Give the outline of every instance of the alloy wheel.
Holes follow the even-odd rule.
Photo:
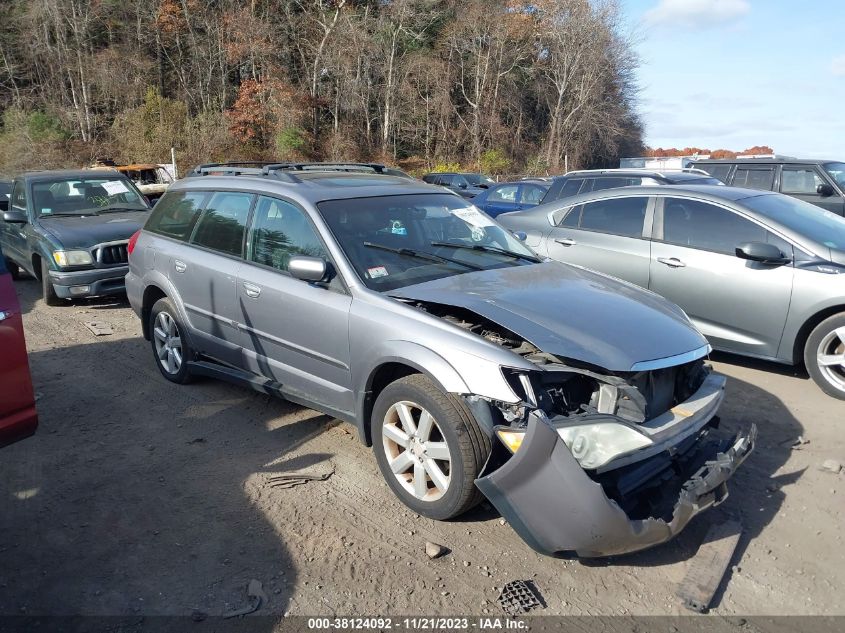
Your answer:
[[[845,392],[845,327],[840,327],[828,333],[819,344],[817,351],[817,362],[821,373],[828,382],[839,389]]]
[[[166,312],[162,311],[157,316],[154,331],[155,348],[159,362],[164,370],[169,374],[174,375],[180,371],[183,362],[181,335],[177,324],[174,318]]]
[[[436,420],[428,411],[418,404],[408,401],[401,401],[392,405],[386,412],[382,427],[382,441],[391,471],[405,490],[419,500],[428,501],[437,501],[448,491],[452,470],[452,460],[450,451],[444,436]]]

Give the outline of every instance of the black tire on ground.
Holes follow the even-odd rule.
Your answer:
[[[458,516],[478,504],[482,497],[474,482],[484,465],[491,451],[491,439],[481,429],[470,411],[458,397],[445,393],[426,376],[415,374],[400,379],[385,387],[375,402],[370,423],[374,453],[381,472],[392,491],[403,503],[417,513],[436,520],[445,520]],[[389,465],[391,458],[387,455],[382,432],[386,416],[393,406],[403,401],[417,404],[431,414],[439,430],[437,441],[445,441],[450,452],[449,473],[449,485],[438,500],[419,499],[403,487]]]
[[[814,328],[810,334],[805,345],[804,358],[806,369],[813,380],[825,393],[835,398],[845,400],[845,313],[840,313],[827,318]],[[824,365],[819,358],[820,354],[833,358],[841,357],[842,364]]]
[[[5,264],[6,268],[14,280],[17,280],[21,278],[21,271],[19,266],[15,263],[8,259],[5,259]]]
[[[190,372],[188,364],[195,356],[185,333],[185,329],[172,303],[166,298],[161,298],[154,304],[150,313],[149,329],[151,347],[156,365],[163,376],[169,381],[180,384],[186,384],[192,381],[193,377]],[[172,352],[179,349],[177,366],[177,357]],[[179,347],[175,348],[175,339],[179,340]]]
[[[63,304],[64,300],[57,295],[54,287],[50,279],[49,273],[49,269],[45,260],[41,259],[41,281],[43,298],[47,306],[58,306]]]

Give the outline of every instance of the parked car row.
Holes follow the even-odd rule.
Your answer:
[[[803,362],[814,381],[829,395],[845,400],[845,219],[799,200],[781,194],[721,186],[675,185],[668,187],[631,187],[588,193],[499,218],[505,227],[527,234],[527,243],[539,254],[609,274],[651,290],[678,304],[716,349],[793,365]]]
[[[720,160],[712,159],[696,161],[694,167],[704,170],[724,183],[734,186],[782,193],[810,203],[840,215],[845,215],[845,163],[836,161],[781,158],[765,158],[761,159],[728,159]]]
[[[46,300],[125,290],[162,377],[177,384],[208,375],[286,398],[351,423],[372,451],[388,486],[409,509],[436,520],[456,517],[486,497],[533,549],[550,555],[590,557],[636,551],[673,538],[695,515],[726,498],[727,481],[755,447],[754,426],[730,438],[716,429],[726,381],[704,362],[713,347],[791,363],[802,361],[825,392],[845,399],[845,293],[835,285],[845,267],[845,220],[784,195],[726,187],[705,172],[577,172],[549,181],[481,182],[469,201],[470,180],[429,184],[373,164],[238,164],[203,165],[170,187],[151,212],[134,185],[120,175],[45,172],[16,178],[0,237],[9,264],[41,277]]]

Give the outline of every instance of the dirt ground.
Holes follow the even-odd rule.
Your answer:
[[[379,474],[370,450],[360,444],[352,428],[316,412],[211,379],[187,386],[172,385],[159,376],[139,322],[125,302],[87,301],[50,309],[41,302],[37,281],[18,281],[41,423],[35,437],[0,450],[0,615],[185,615],[197,610],[215,616],[246,605],[246,583],[259,579],[270,599],[261,614],[331,615],[500,614],[495,602],[500,586],[514,579],[533,579],[547,603],[545,614],[686,614],[675,593],[710,522],[737,517],[745,527],[732,566],[716,596],[714,614],[845,614],[845,549],[843,542],[845,475],[821,471],[824,459],[845,460],[845,403],[826,397],[806,376],[777,366],[729,357],[714,358],[717,370],[729,375],[729,394],[720,416],[728,429],[756,423],[761,433],[757,449],[731,483],[731,497],[719,508],[699,516],[675,542],[635,555],[590,564],[546,558],[531,551],[489,506],[456,521],[440,524],[412,514],[392,496]],[[333,474],[329,479],[287,489],[270,486],[273,475],[292,471]],[[82,322],[107,321],[114,334],[95,338]],[[432,561],[423,553],[426,540],[442,544],[451,552]],[[789,446],[800,436],[810,441],[796,450]]]

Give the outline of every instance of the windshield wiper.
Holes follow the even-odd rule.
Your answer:
[[[42,213],[42,217],[57,216],[75,216],[94,215],[98,215],[97,209],[87,209],[83,210],[63,211],[53,212],[46,214]]]
[[[482,268],[472,264],[449,258],[425,252],[422,252],[407,248],[397,248],[386,245],[365,241],[362,246],[394,253],[405,256],[438,263],[452,263],[460,265],[473,270],[484,270]]]
[[[133,211],[145,211],[149,210],[148,208],[135,206],[127,207],[114,205],[110,206],[98,207],[95,211],[102,212]]]
[[[432,246],[451,247],[461,249],[489,252],[506,255],[518,259],[539,263],[542,261],[537,257],[494,247],[477,244],[473,245],[451,242],[441,242],[437,241],[430,244]]]

